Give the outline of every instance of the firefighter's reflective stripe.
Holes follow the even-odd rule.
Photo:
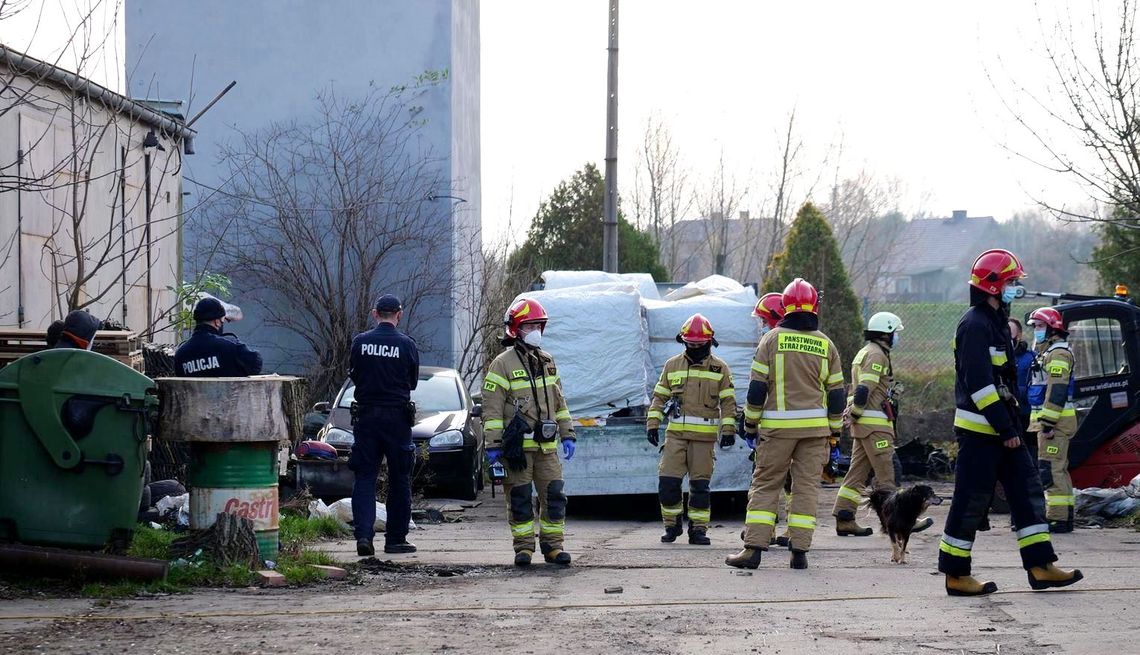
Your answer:
[[[698,417],[682,416],[670,420],[666,430],[682,432],[686,431],[690,432],[716,434],[720,431],[718,419],[707,419]]]
[[[840,432],[843,426],[843,422],[842,418],[836,419],[830,419],[829,417],[828,424],[829,428],[834,432]]]
[[[790,513],[787,518],[787,524],[789,528],[798,528],[815,530],[816,525],[816,519],[814,516],[801,514],[792,514]]]
[[[968,558],[971,557],[971,553],[973,542],[960,539],[944,534],[939,547],[941,551],[953,556]]]
[[[843,382],[843,376],[842,372],[836,372],[829,376],[827,380],[827,384],[829,387]]]
[[[1018,543],[1019,548],[1023,548],[1038,543],[1050,541],[1049,528],[1047,524],[1036,524],[1017,531]]]
[[[826,408],[813,408],[798,410],[771,410],[763,413],[760,426],[769,428],[830,427]]]
[[[777,516],[774,512],[762,510],[749,510],[746,515],[746,524],[762,524],[775,526]]]
[[[1066,507],[1075,505],[1075,496],[1071,495],[1052,495],[1045,493],[1047,506],[1062,506]]]
[[[671,395],[671,391],[669,388],[659,384],[656,384],[654,388],[654,393],[658,395],[666,396],[667,397]]]
[[[524,522],[510,525],[513,537],[523,537],[534,536],[534,520]]]
[[[862,425],[867,425],[892,426],[893,422],[887,417],[886,413],[878,410],[871,410],[867,409],[855,417],[855,422]]]
[[[829,365],[828,360],[824,359],[821,362],[819,377],[820,390],[825,392],[828,384]]]
[[[652,419],[663,420],[664,416],[663,411],[655,409],[651,409],[647,414],[648,419]]]
[[[762,413],[762,409],[752,409],[751,406],[746,405],[744,411],[744,417],[748,420],[754,422],[760,419]]]
[[[565,528],[565,521],[554,521],[540,520],[540,527],[542,535],[559,535],[564,534]]]
[[[763,363],[753,360],[751,367],[752,370],[762,375],[767,375],[769,372],[769,367],[767,364]]]
[[[504,428],[504,419],[489,419],[484,421],[484,429],[489,430],[500,430]]]
[[[991,364],[998,367],[1005,365],[1008,361],[1008,356],[1004,349],[1000,349],[992,346],[989,349]]]
[[[983,415],[957,408],[955,413],[954,426],[960,428],[984,434],[996,436],[998,434]]]
[[[862,496],[860,492],[852,488],[845,486],[841,486],[837,494],[842,498],[856,502],[861,502]]]
[[[1043,407],[1034,408],[1031,412],[1031,421],[1035,421],[1042,417],[1049,421],[1056,422],[1063,417],[1076,417],[1076,406],[1072,403],[1067,403],[1061,411],[1054,410]]]
[[[490,391],[494,391],[499,386],[506,388],[510,388],[510,384],[507,379],[493,372],[487,372],[484,378],[484,388]]]
[[[1000,400],[996,387],[992,383],[971,394],[971,399],[979,410],[985,409],[987,407]]]
[[[559,376],[548,376],[533,379],[533,387],[541,389],[550,386],[554,386],[558,384],[559,380]],[[528,389],[532,389],[532,380],[527,378],[513,380],[510,384],[511,391]]]
[[[735,393],[733,388],[729,387],[720,391],[718,395],[721,400],[726,398],[733,397]]]
[[[555,420],[571,420],[571,415],[568,409],[562,409],[555,413]]]
[[[880,376],[876,374],[872,373],[862,373],[859,375],[858,382],[861,383],[867,382],[874,383],[878,383],[880,380]]]
[[[694,509],[691,506],[688,513],[690,521],[701,522],[708,523],[711,518],[711,509]]]
[[[546,453],[555,451],[557,447],[557,442],[555,441],[540,443],[529,437],[524,437],[523,444],[523,449],[541,449],[542,452]]]
[[[775,360],[776,371],[775,375],[776,381],[776,401],[778,410],[785,410],[786,408],[784,382],[785,384],[784,365],[784,355],[781,353],[776,353]]]
[[[736,422],[734,417],[725,417],[720,420],[722,426],[735,426]]]
[[[667,378],[670,384],[677,384],[687,378],[695,378],[706,379],[714,381],[719,381],[723,379],[723,373],[715,373],[710,371],[696,370],[681,370],[667,373]]]
[[[683,508],[681,504],[671,506],[661,505],[661,512],[663,516],[668,517],[672,517],[679,516],[683,512]]]

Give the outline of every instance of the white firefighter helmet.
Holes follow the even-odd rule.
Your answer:
[[[892,333],[902,331],[904,327],[901,320],[896,314],[889,312],[878,312],[870,317],[867,326],[868,331],[888,333]]]

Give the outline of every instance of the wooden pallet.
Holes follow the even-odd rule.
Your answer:
[[[134,332],[118,331],[97,331],[95,338],[95,343],[92,350],[113,358],[141,372],[144,368],[144,360],[142,352],[142,338]],[[0,368],[26,355],[47,349],[45,330],[21,329],[0,329]]]

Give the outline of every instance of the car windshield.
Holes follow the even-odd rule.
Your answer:
[[[458,411],[464,407],[455,378],[444,375],[421,374],[416,388],[411,393],[412,400],[416,402],[418,411],[425,412]],[[342,393],[337,406],[341,408],[350,408],[354,398],[355,386],[350,382]]]

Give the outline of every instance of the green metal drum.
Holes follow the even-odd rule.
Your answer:
[[[192,457],[187,475],[190,489],[190,527],[197,531],[211,526],[219,512],[231,513],[249,519],[253,522],[262,560],[276,560],[279,551],[278,536],[279,527],[277,441],[223,443],[191,442]]]

